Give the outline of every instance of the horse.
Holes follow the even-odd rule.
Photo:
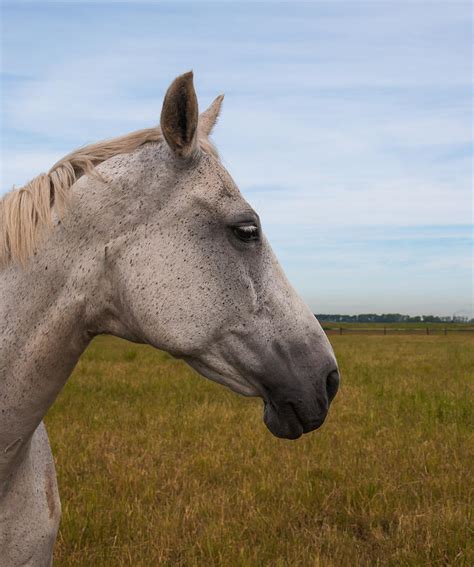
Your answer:
[[[0,200],[0,559],[3,567],[51,565],[60,516],[60,504],[54,463],[43,419],[93,337],[106,333],[161,349],[191,365],[198,373],[245,396],[257,396],[263,399],[263,420],[276,437],[294,439],[322,426],[340,382],[334,351],[316,318],[288,281],[262,231],[259,216],[245,200],[224,166],[209,137],[221,111],[222,94],[200,115],[191,71],[176,78],[165,93],[159,125],[78,149],[21,188],[14,188]]]

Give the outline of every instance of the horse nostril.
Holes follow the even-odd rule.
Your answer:
[[[326,379],[326,386],[328,398],[329,403],[331,403],[335,396],[337,392],[339,387],[340,380],[339,371],[335,370],[329,373]]]

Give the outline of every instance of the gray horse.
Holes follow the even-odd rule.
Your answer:
[[[11,191],[0,202],[0,564],[5,567],[50,565],[60,517],[60,506],[53,459],[42,419],[94,335],[106,333],[162,349],[184,360],[204,376],[247,396],[260,396],[264,401],[264,424],[278,437],[294,439],[321,426],[338,388],[339,378],[334,353],[316,318],[288,282],[261,230],[259,217],[242,196],[222,164],[208,137],[219,115],[222,95],[200,116],[191,72],[174,80],[164,99],[160,126],[77,150],[22,188]]]

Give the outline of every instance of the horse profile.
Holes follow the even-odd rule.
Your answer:
[[[339,377],[334,353],[316,318],[288,282],[262,231],[259,217],[245,200],[223,166],[209,136],[218,117],[223,97],[219,97],[200,116],[191,72],[174,79],[165,96],[159,126],[76,150],[22,188],[11,190],[0,202],[0,564],[4,567],[51,565],[60,514],[60,504],[53,460],[43,419],[87,346],[94,336],[106,333],[162,349],[187,362],[201,374],[244,395],[263,398],[265,424],[275,436],[293,439],[322,425],[338,387]]]

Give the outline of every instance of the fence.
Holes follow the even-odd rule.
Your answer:
[[[324,332],[329,335],[339,334],[340,335],[358,334],[379,335],[402,335],[406,334],[421,335],[445,335],[455,333],[474,333],[474,327],[464,328],[452,328],[446,327],[442,328],[438,327],[414,328],[404,328],[382,327],[372,328],[327,327],[323,325]]]

